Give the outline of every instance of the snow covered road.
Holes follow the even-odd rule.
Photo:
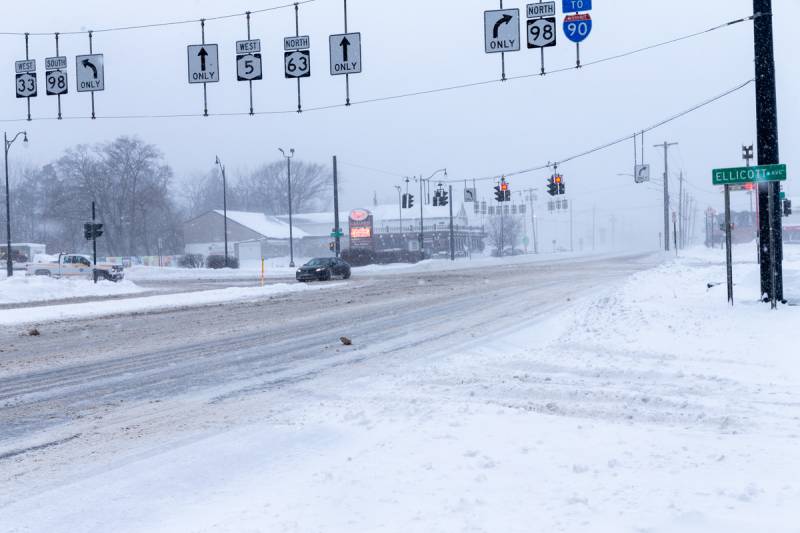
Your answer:
[[[634,274],[654,265],[652,257],[629,257],[548,265],[520,264],[483,270],[409,273],[353,283],[345,290],[290,294],[259,302],[215,305],[109,319],[57,323],[44,327],[41,337],[0,336],[13,349],[0,354],[0,531],[443,531],[795,531],[800,484],[798,371],[781,342],[770,346],[770,356],[753,360],[750,354],[763,340],[756,330],[739,336],[735,316],[703,284],[721,268],[696,259]],[[741,313],[754,326],[770,315],[751,305]],[[710,328],[708,319],[724,312],[730,321]],[[354,339],[353,348],[339,345],[342,334]]]

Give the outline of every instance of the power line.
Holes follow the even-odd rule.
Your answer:
[[[282,9],[291,8],[295,6],[295,2],[291,3],[239,13],[192,19],[137,25],[77,31],[59,32],[0,32],[0,36],[52,36],[57,33],[60,36],[83,35],[90,33],[103,33],[166,27],[198,23],[202,21],[210,21],[221,20],[274,11]],[[317,1],[315,0],[298,0],[296,4],[301,5]]]
[[[331,104],[304,108],[303,113],[323,111],[421,96],[496,84],[507,83],[495,78],[495,79],[472,82],[393,95],[351,101],[349,105],[344,103]],[[127,120],[177,118],[249,116],[258,115],[282,115],[299,113],[296,109],[258,111],[252,114],[247,111],[214,113],[180,113],[120,115],[74,116],[62,117],[67,120],[95,119],[100,120]],[[752,15],[689,34],[651,45],[585,63],[579,68],[584,68],[623,58],[727,28],[736,24],[751,20],[764,15]],[[544,77],[540,72],[509,77],[507,81]],[[546,74],[551,75],[576,70],[576,65],[553,70]],[[0,123],[8,123],[30,121],[26,118],[18,119],[0,119]],[[535,168],[516,172],[512,174],[519,174],[543,169]],[[61,120],[54,117],[43,117],[32,120]],[[267,9],[273,10],[284,8],[294,3]],[[198,21],[183,21],[163,24],[180,24]],[[631,135],[611,144],[629,140]],[[481,180],[498,179],[498,175]],[[232,17],[241,15],[226,15],[222,17]],[[305,0],[306,4],[317,0]],[[566,159],[558,162],[563,163],[572,159]],[[577,158],[589,154],[580,154]],[[650,129],[663,125],[659,124]],[[606,147],[599,147],[596,151]]]

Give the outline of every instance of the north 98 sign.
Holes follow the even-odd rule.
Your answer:
[[[557,42],[556,31],[556,19],[552,17],[528,20],[527,24],[527,40],[529,49],[551,47],[556,46]]]

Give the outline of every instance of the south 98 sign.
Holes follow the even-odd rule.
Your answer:
[[[557,45],[556,28],[556,19],[552,17],[528,20],[527,25],[527,40],[529,49],[552,47]]]

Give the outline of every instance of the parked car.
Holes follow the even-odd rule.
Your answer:
[[[333,258],[315,258],[299,268],[296,273],[296,278],[298,282],[317,281],[328,281],[335,277],[340,277],[345,280],[351,278],[351,269],[350,265],[341,259]]]

